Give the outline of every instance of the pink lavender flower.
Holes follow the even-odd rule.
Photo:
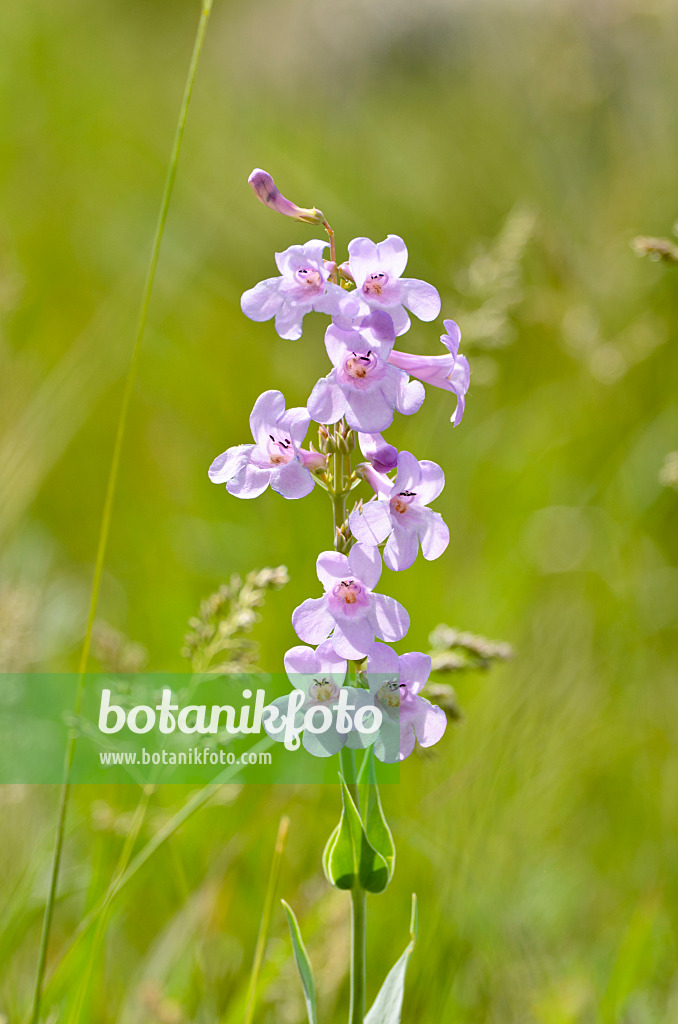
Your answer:
[[[349,427],[365,433],[373,433],[386,429],[393,421],[394,409],[405,415],[411,415],[419,409],[424,399],[424,390],[420,382],[410,381],[406,373],[390,366],[387,360],[395,339],[391,318],[383,312],[374,312],[360,320],[357,326],[347,329],[336,324],[329,325],[325,337],[326,349],[334,367],[328,375],[317,382],[308,401],[308,409],[312,418],[320,423],[333,423],[345,416]]]
[[[323,253],[328,243],[316,238],[303,245],[293,245],[283,252],[275,254],[275,261],[281,275],[260,282],[244,293],[241,299],[241,308],[246,315],[256,321],[264,321],[275,317],[275,328],[281,338],[295,340],[301,338],[303,316],[313,310],[332,315],[354,317],[360,308],[355,296],[329,281],[330,265],[326,265],[323,259]]]
[[[318,468],[324,461],[324,457],[300,447],[308,429],[310,418],[305,408],[295,408],[285,411],[285,401],[281,391],[269,390],[258,397],[250,416],[250,425],[255,444],[245,444],[230,448],[215,459],[209,470],[209,478],[216,484],[225,483],[229,493],[242,498],[255,498],[270,486],[285,498],[302,498],[312,490],[314,482],[310,469]]]
[[[376,244],[366,237],[354,238],[349,244],[349,269],[364,307],[386,311],[392,316],[396,336],[406,333],[411,323],[405,308],[410,310],[421,320],[432,321],[439,315],[441,303],[439,294],[433,286],[421,280],[401,277],[407,264],[408,255],[404,240],[396,235],[388,235],[385,240]]]
[[[398,450],[384,439],[381,433],[358,433],[358,441],[362,453],[374,469],[381,473],[385,473],[397,467],[398,461]]]
[[[449,544],[449,531],[440,514],[427,507],[441,492],[444,486],[444,473],[436,463],[426,460],[418,461],[410,452],[402,451],[398,457],[398,467],[395,482],[376,472],[366,478],[376,488],[376,497],[351,514],[349,524],[353,536],[364,545],[378,545],[388,538],[383,554],[385,564],[392,570],[401,571],[410,567],[415,561],[420,543],[424,558],[431,560],[440,556]]]
[[[431,657],[421,653],[409,653],[399,657],[392,648],[384,644],[375,644],[368,658],[365,669],[370,690],[375,700],[375,706],[381,710],[383,718],[373,746],[376,757],[383,762],[392,763],[406,759],[414,749],[416,739],[422,747],[432,746],[441,739],[446,729],[447,721],[444,711],[418,694],[428,680],[431,669]]]
[[[394,641],[404,637],[409,627],[409,617],[405,609],[393,598],[372,592],[381,575],[381,560],[377,547],[367,548],[357,543],[347,556],[337,552],[322,552],[317,560],[317,574],[326,591],[322,598],[305,600],[293,613],[292,624],[300,639],[311,644],[321,643],[331,635],[334,649],[339,656],[353,659],[362,658],[369,652],[376,636],[382,639]]]
[[[466,357],[458,354],[460,339],[460,331],[458,325],[452,320],[448,319],[443,321],[447,333],[441,336],[441,342],[448,348],[450,354],[439,356],[424,356],[392,350],[387,358],[389,362],[424,382],[454,393],[458,403],[451,419],[455,427],[462,421],[465,405],[465,397],[470,384],[470,369]]]
[[[272,210],[282,214],[307,223],[318,224],[324,224],[325,218],[321,211],[315,208],[301,208],[284,197],[277,187],[271,175],[262,169],[256,168],[249,177],[248,182],[258,199]]]
[[[363,748],[372,742],[373,736],[357,730],[354,718],[359,709],[374,706],[374,699],[368,690],[343,685],[347,670],[347,661],[335,653],[332,641],[325,641],[316,650],[302,645],[295,646],[286,653],[284,660],[286,673],[294,690],[303,691],[305,700],[297,706],[293,726],[296,733],[300,731],[308,717],[313,717],[316,728],[322,728],[325,713],[320,709],[328,709],[332,716],[331,724],[320,732],[305,730],[301,741],[305,749],[314,756],[326,757],[339,752],[344,745],[354,749]],[[286,739],[281,717],[288,713],[289,697],[284,696],[273,701],[264,711],[262,722],[267,733],[280,743]],[[346,709],[344,720],[340,720],[341,703]],[[318,715],[312,712],[320,708]]]

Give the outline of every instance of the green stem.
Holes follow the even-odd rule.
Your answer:
[[[366,894],[356,882],[356,887],[351,890],[351,942],[350,965],[350,995],[349,1024],[363,1024],[365,1011],[366,975]],[[342,774],[356,806],[360,812],[359,794],[354,750],[344,748],[340,754]]]
[[[351,892],[351,963],[349,1024],[363,1024],[366,1007],[366,893],[357,885]]]
[[[76,721],[80,711],[96,613],[117,485],[122,448],[130,404],[134,388],[142,342],[145,330],[161,244],[175,178],[187,115],[208,20],[214,0],[202,0],[202,8],[172,148],[142,299],[137,330],[125,382],[108,478],[98,541],[86,629],[78,667],[79,678],[74,710]],[[77,737],[77,726],[70,730],[66,749],[57,823],[57,831],[48,894],[43,922],[30,1024],[39,1024],[45,972],[64,841],[65,824],[70,794],[70,783]]]
[[[350,464],[347,468],[347,456],[337,450],[331,457],[331,489],[330,493],[333,511],[334,544],[335,550],[339,550],[342,540],[340,532],[346,518],[346,501],[348,490],[348,479],[350,472]]]

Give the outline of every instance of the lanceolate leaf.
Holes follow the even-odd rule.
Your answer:
[[[404,952],[387,976],[371,1008],[364,1019],[364,1024],[400,1024],[404,992],[405,978],[409,961],[415,946],[418,926],[417,902],[416,895],[412,896],[412,914],[410,928],[411,940]]]
[[[328,880],[338,888],[347,890],[358,886],[368,892],[377,893],[383,892],[389,881],[389,869],[386,859],[370,844],[358,811],[342,777],[342,814],[339,826],[331,836],[323,857],[323,864]]]
[[[282,899],[282,904],[287,915],[292,942],[294,958],[301,981],[304,993],[307,1015],[309,1024],[317,1024],[316,999],[315,986],[310,961],[302,939],[300,929],[296,917],[288,904]]]

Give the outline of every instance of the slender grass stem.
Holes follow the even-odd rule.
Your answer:
[[[280,820],[262,913],[246,999],[246,1006],[244,1018],[244,1024],[251,1024],[253,1018],[259,977],[266,947],[270,925],[273,903],[278,882],[284,849],[289,828],[289,817],[283,816]]]
[[[79,679],[74,711],[76,719],[80,712],[86,671],[89,658],[93,627],[96,614],[117,486],[122,449],[131,399],[133,394],[142,342],[144,336],[162,239],[174,184],[187,116],[208,20],[211,12],[213,0],[202,0],[202,8],[175,133],[141,304],[137,330],[123,390],[99,533],[86,630],[78,666]],[[45,971],[65,835],[65,826],[70,794],[71,776],[78,730],[74,727],[69,734],[65,753],[64,768],[57,822],[57,831],[40,943],[30,1024],[39,1024]]]

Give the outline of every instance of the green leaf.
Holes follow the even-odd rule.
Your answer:
[[[392,834],[384,816],[378,787],[372,748],[368,749],[367,764],[367,778],[366,793],[364,802],[366,807],[365,818],[365,829],[369,842],[385,861],[388,871],[388,882],[393,876],[395,865],[395,847]]]
[[[401,956],[387,976],[371,1008],[364,1019],[364,1024],[400,1024],[404,992],[405,978],[409,961],[415,946],[418,926],[417,898],[413,893],[412,902],[412,912],[410,928],[411,941]]]
[[[342,776],[340,776],[342,788],[342,814],[339,825],[332,834],[323,855],[323,866],[328,880],[339,889],[350,890],[357,886],[368,892],[379,893],[384,891],[390,879],[388,864],[384,856],[371,845],[356,806]]]
[[[298,922],[290,906],[282,899],[282,903],[287,916],[292,942],[294,959],[302,984],[309,1024],[317,1024],[316,1001],[315,985],[310,961],[302,939]]]

